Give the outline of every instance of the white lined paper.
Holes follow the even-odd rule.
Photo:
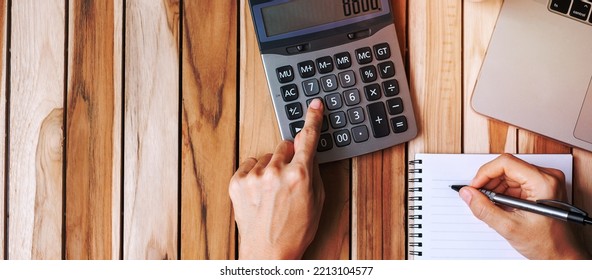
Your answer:
[[[415,160],[421,160],[422,164],[414,166],[422,170],[422,174],[414,174],[415,178],[422,178],[422,182],[410,183],[410,187],[422,187],[422,192],[415,192],[409,193],[409,197],[422,196],[422,201],[409,201],[409,206],[422,206],[422,210],[409,210],[409,218],[413,215],[421,215],[422,219],[408,220],[409,224],[421,224],[421,228],[409,228],[408,251],[421,252],[421,256],[408,255],[410,259],[524,259],[524,257],[514,250],[507,241],[484,223],[474,217],[467,205],[460,198],[457,192],[451,189],[450,185],[467,185],[475,175],[479,167],[498,156],[491,154],[417,154]],[[546,154],[544,155],[516,155],[524,160],[535,165],[559,169],[565,174],[568,197],[572,195],[572,154]],[[422,238],[411,237],[413,233],[422,233]],[[421,241],[421,247],[417,246]]]

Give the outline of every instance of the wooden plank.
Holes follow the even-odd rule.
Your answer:
[[[126,0],[124,124],[124,218],[123,255],[124,259],[178,259],[177,245],[179,169],[179,56],[178,48],[179,16],[178,1],[158,1]]]
[[[7,98],[6,91],[6,32],[7,26],[6,22],[7,10],[6,0],[0,0],[0,55],[1,59],[0,68],[0,144],[0,259],[4,259],[4,248],[5,238],[4,234],[6,225],[5,220],[5,207],[4,203],[5,199],[5,190],[6,185],[5,176],[5,166],[6,160],[5,156],[6,140],[6,102]]]
[[[592,212],[592,178],[591,174],[592,168],[592,152],[574,148],[573,150],[574,160],[574,179],[573,183],[574,187],[573,201],[576,206],[581,208],[590,213]],[[576,227],[588,251],[592,253],[592,228],[588,227],[578,226]]]
[[[274,151],[275,147],[281,139],[268,88],[253,26],[252,19],[247,1],[240,0],[240,97],[239,120],[240,125],[239,134],[239,160],[241,161],[249,157],[257,157]],[[326,198],[320,223],[315,239],[303,257],[309,259],[343,259],[349,258],[349,233],[350,229],[349,220],[349,212],[343,209],[349,209],[349,160],[325,164],[321,167],[325,190]]]
[[[517,129],[509,125],[483,116],[476,113],[471,106],[471,100],[472,96],[479,72],[487,50],[503,0],[493,0],[480,2],[470,1],[464,1],[464,17],[463,21],[464,47],[463,59],[464,67],[463,79],[464,84],[463,135],[463,151],[466,153],[516,153],[517,149]]]
[[[349,186],[350,160],[343,160],[337,162],[327,163],[320,166],[320,171],[324,182],[325,194],[326,194],[318,230],[315,238],[304,255],[302,259],[317,260],[345,260],[350,258],[350,197]]]
[[[531,154],[534,153],[571,153],[570,147],[563,144],[557,141],[523,129],[519,129],[518,140],[518,152],[521,153]]]
[[[237,65],[237,1],[183,1],[183,58],[182,147],[181,259],[235,259],[235,225],[231,205],[226,186],[234,173],[235,163],[237,85],[236,69]]]
[[[62,206],[63,136],[64,72],[65,2],[60,0],[25,0],[12,2],[11,59],[11,81],[9,158],[9,187],[8,259],[62,259]]]
[[[405,202],[406,198],[406,176],[400,176],[396,174],[405,174],[406,170],[406,144],[402,144],[383,151],[383,170],[382,195],[382,201],[383,245],[382,259],[405,259],[405,255],[406,249],[405,244],[406,236],[405,232],[406,216]],[[408,18],[407,13],[407,1],[399,0],[392,0],[393,13],[401,52],[404,60],[407,60],[407,22]],[[408,77],[409,72],[406,68]]]
[[[113,144],[113,162],[121,164],[113,164],[112,178],[111,211],[111,237],[111,259],[117,260],[122,258],[122,246],[121,242],[122,238],[122,167],[122,127],[123,81],[123,52],[124,32],[123,28],[124,18],[124,0],[114,0],[114,19],[115,23],[114,30],[114,62],[113,66],[114,82],[114,92],[120,95],[114,99]]]
[[[405,208],[405,176],[391,176],[390,172],[401,172],[396,174],[405,174],[406,161],[405,156],[405,143],[379,152],[354,158],[352,162],[352,246],[352,259],[403,259],[405,255]],[[407,1],[392,0],[393,13],[401,52],[405,58],[406,49]]]
[[[258,47],[257,40],[249,7],[247,1],[240,0],[240,96],[239,121],[240,125],[239,134],[239,159],[241,162],[248,157],[257,157],[274,151],[276,145],[280,142],[281,138],[269,91],[266,80],[262,61]]]
[[[119,212],[112,212],[113,190],[121,188],[118,179],[121,173],[114,173],[121,165],[113,147],[121,142],[121,133],[115,122],[121,120],[120,109],[116,107],[116,99],[122,99],[121,91],[114,90],[120,83],[121,72],[116,72],[116,64],[121,64],[121,60],[116,60],[115,52],[122,49],[115,49],[115,36],[121,37],[123,33],[115,33],[115,1],[81,1],[70,1],[69,60],[69,80],[67,100],[66,135],[66,259],[110,259],[119,249],[113,246],[112,239],[119,239],[119,234],[113,236],[112,225],[114,217],[119,217]]]
[[[416,114],[420,131],[418,137],[409,143],[408,157],[412,160],[417,152],[430,153],[461,153],[462,78],[461,74],[462,64],[462,1],[458,0],[432,1],[421,0],[419,1],[409,1],[409,32],[408,36],[410,53],[410,83],[412,95],[416,106]]]

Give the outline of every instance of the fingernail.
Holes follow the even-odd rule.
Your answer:
[[[316,109],[320,109],[321,107],[321,103],[320,99],[316,98],[314,99],[313,99],[309,105],[309,108]]]
[[[470,191],[465,187],[465,188],[460,189],[459,194],[461,198],[467,205],[470,204],[472,197],[472,195]]]

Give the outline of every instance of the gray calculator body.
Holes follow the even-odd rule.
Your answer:
[[[317,150],[317,161],[321,163],[345,159],[390,147],[413,139],[417,134],[417,126],[404,67],[388,0],[361,0],[357,1],[337,0],[294,0],[264,1],[250,0],[252,12],[268,83],[282,138],[286,140],[293,140],[304,124],[307,104],[316,97],[322,99],[325,107],[325,116]],[[319,10],[320,8],[337,10],[326,13],[329,19],[313,19],[308,27],[303,18],[315,17],[314,12],[306,16],[298,15],[307,9]],[[299,23],[293,26],[291,17],[297,18]],[[349,7],[349,17],[338,13],[346,13]],[[321,7],[310,7],[322,2]],[[351,16],[356,11],[362,15]],[[274,24],[273,28],[264,26]],[[357,9],[351,3],[357,3]]]

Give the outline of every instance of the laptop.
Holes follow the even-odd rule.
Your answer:
[[[479,113],[502,121],[549,137],[573,146],[592,151],[592,15],[592,1],[568,0],[505,0],[494,30],[479,76],[472,99],[472,107]]]

